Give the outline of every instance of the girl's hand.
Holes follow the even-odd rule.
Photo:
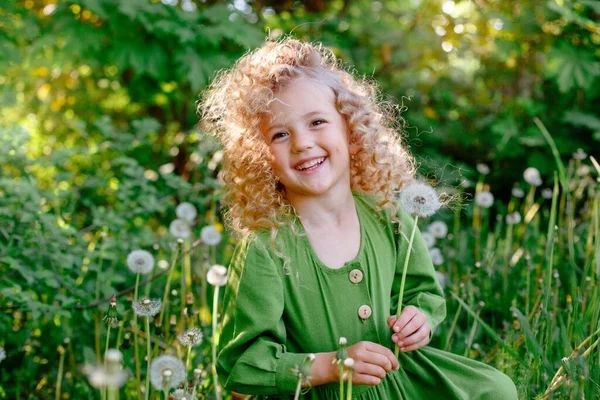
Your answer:
[[[379,344],[367,341],[363,341],[347,347],[348,356],[354,359],[354,370],[352,380],[353,384],[362,385],[369,385],[373,386],[378,385],[388,372],[399,369],[399,362],[391,351],[387,348]],[[337,380],[339,383],[339,366],[337,369]]]
[[[429,323],[424,313],[414,306],[408,306],[402,311],[399,319],[397,321],[395,316],[390,316],[387,321],[389,326],[393,330],[392,341],[397,344],[402,352],[413,351],[425,346],[429,343],[431,330]]]

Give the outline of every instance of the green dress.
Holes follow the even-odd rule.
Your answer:
[[[267,395],[271,398],[292,398],[298,379],[289,371],[302,363],[308,353],[328,352],[337,350],[337,341],[342,336],[347,338],[349,346],[360,341],[371,341],[393,348],[392,333],[386,322],[389,316],[395,314],[402,270],[412,223],[412,218],[403,211],[400,215],[400,226],[389,221],[386,213],[377,209],[371,196],[355,193],[354,197],[361,228],[360,250],[356,258],[338,269],[330,269],[318,259],[299,221],[293,217],[299,236],[289,228],[279,229],[275,251],[268,231],[257,232],[239,243],[230,266],[224,300],[223,330],[220,337],[217,370],[222,384],[226,389],[245,394]],[[418,350],[399,354],[400,370],[389,372],[378,386],[353,386],[353,399],[436,399],[489,399],[517,399],[516,389],[510,378],[491,367],[479,362],[427,346]],[[427,247],[417,231],[405,285],[404,306],[414,305],[428,317],[432,333],[446,316],[445,299],[436,278]],[[324,399],[339,399],[339,382],[313,387],[305,394],[305,398]],[[289,262],[285,264],[281,253],[288,257]]]

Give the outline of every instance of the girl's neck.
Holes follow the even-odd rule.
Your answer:
[[[345,225],[349,221],[356,219],[356,211],[354,199],[350,188],[342,193],[328,193],[327,195],[318,197],[310,196],[296,196],[289,198],[290,203],[301,221],[305,229],[317,229],[328,226],[335,226],[339,227]]]

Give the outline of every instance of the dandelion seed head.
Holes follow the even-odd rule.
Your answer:
[[[478,193],[477,193],[475,197],[475,204],[480,207],[483,208],[490,208],[493,204],[494,200],[494,196],[488,191],[482,191]]]
[[[159,299],[150,299],[144,296],[137,301],[132,304],[133,309],[136,315],[146,317],[153,317],[159,313],[163,302]]]
[[[429,250],[430,255],[433,265],[438,266],[443,264],[444,262],[444,258],[439,248],[434,247]]]
[[[344,362],[344,366],[350,369],[353,369],[355,363],[353,358],[346,358]]]
[[[434,221],[429,225],[427,229],[429,233],[430,233],[437,238],[444,238],[447,236],[448,232],[448,226],[442,221]]]
[[[439,284],[442,288],[443,289],[445,289],[447,285],[448,282],[446,281],[448,280],[447,275],[442,272],[438,271],[436,271],[436,277]]]
[[[521,220],[521,216],[519,212],[514,212],[512,213],[507,215],[506,218],[506,223],[509,225],[513,225],[518,224]]]
[[[158,267],[163,270],[168,268],[169,267],[169,263],[168,261],[163,259],[158,262]]]
[[[490,169],[487,164],[482,163],[478,163],[476,166],[477,171],[481,174],[483,175],[487,175],[490,173]]]
[[[196,327],[192,327],[187,330],[178,336],[178,340],[183,346],[190,347],[196,346],[200,344],[203,340],[203,336],[202,331]]]
[[[347,339],[344,337],[340,337],[338,343],[341,346],[346,346],[347,344]]]
[[[542,184],[542,180],[538,169],[533,167],[529,167],[524,171],[523,176],[526,182],[533,186],[539,186]]]
[[[216,229],[216,227],[212,225],[208,225],[203,227],[200,234],[202,241],[206,244],[210,246],[214,246],[218,245],[221,241],[222,236],[220,231]]]
[[[189,225],[185,220],[177,218],[170,223],[169,230],[171,235],[177,238],[182,239],[188,239],[191,235],[191,229]]]
[[[421,235],[424,241],[428,248],[431,248],[435,246],[436,240],[435,236],[432,234],[428,232],[423,232]]]
[[[120,359],[118,362],[114,362],[107,363],[106,369],[104,365],[92,366],[88,365],[84,366],[83,371],[87,376],[90,385],[95,388],[111,387],[118,388],[124,385],[128,377],[128,373],[120,367],[121,363]],[[108,362],[110,357],[107,351],[106,357]]]
[[[121,363],[123,360],[123,356],[121,352],[119,350],[115,349],[108,349],[105,354],[105,358],[108,363]]]
[[[400,202],[404,209],[412,215],[417,215],[420,217],[428,217],[434,214],[439,207],[439,197],[436,191],[431,186],[418,182],[410,185],[400,191]]]
[[[197,215],[197,211],[195,207],[191,203],[187,202],[181,202],[176,208],[176,215],[178,219],[181,219],[189,223],[193,223]]]
[[[174,399],[175,400],[182,400],[186,399],[186,392],[183,390],[185,389],[176,389],[175,391],[171,393],[171,395]]]
[[[587,154],[580,148],[578,148],[576,152],[572,154],[573,158],[576,160],[584,160],[586,157],[587,159]]]
[[[524,191],[521,188],[515,187],[513,189],[512,187],[511,194],[516,198],[523,198],[525,195]]]
[[[207,280],[211,285],[216,286],[224,286],[227,281],[227,268],[221,265],[216,264],[216,265],[211,266],[207,274]]]
[[[541,192],[542,197],[545,199],[552,199],[553,195],[553,190],[549,188],[544,188]]]
[[[161,355],[161,356],[154,358],[151,363],[150,370],[150,379],[153,386],[156,390],[163,390],[177,387],[182,382],[186,379],[186,371],[185,366],[182,361],[175,357],[170,355]]]
[[[147,251],[143,250],[134,250],[128,254],[126,263],[129,269],[134,273],[138,273],[143,275],[147,274],[151,272],[154,266],[154,259],[151,253]]]
[[[7,355],[5,349],[2,347],[0,347],[0,362],[2,362],[5,358],[6,360]]]

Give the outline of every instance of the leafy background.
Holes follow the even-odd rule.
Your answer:
[[[537,116],[549,130],[564,160],[579,148],[597,155],[600,132],[600,8],[597,1],[541,1],[339,0],[334,1],[92,0],[68,1],[42,0],[0,1],[0,310],[0,343],[9,355],[1,365],[0,394],[3,398],[49,398],[54,391],[58,350],[70,337],[66,397],[90,392],[78,369],[83,362],[92,362],[99,350],[89,327],[97,325],[107,303],[94,303],[132,285],[133,278],[123,271],[125,255],[134,248],[154,249],[158,258],[171,254],[166,228],[179,201],[193,202],[203,219],[196,224],[220,224],[220,211],[217,175],[220,159],[217,141],[195,128],[197,96],[220,69],[230,66],[243,53],[260,45],[266,37],[274,39],[287,34],[302,39],[322,42],[355,69],[356,74],[379,82],[382,96],[407,107],[402,116],[410,123],[404,137],[421,164],[420,174],[455,189],[463,179],[476,180],[475,163],[487,163],[492,171],[486,179],[499,199],[509,202],[510,191],[526,166],[538,167],[547,186],[551,184],[555,165],[549,147],[532,119]],[[234,242],[225,239],[213,260],[226,265]],[[96,277],[100,268],[112,272],[99,284]]]

